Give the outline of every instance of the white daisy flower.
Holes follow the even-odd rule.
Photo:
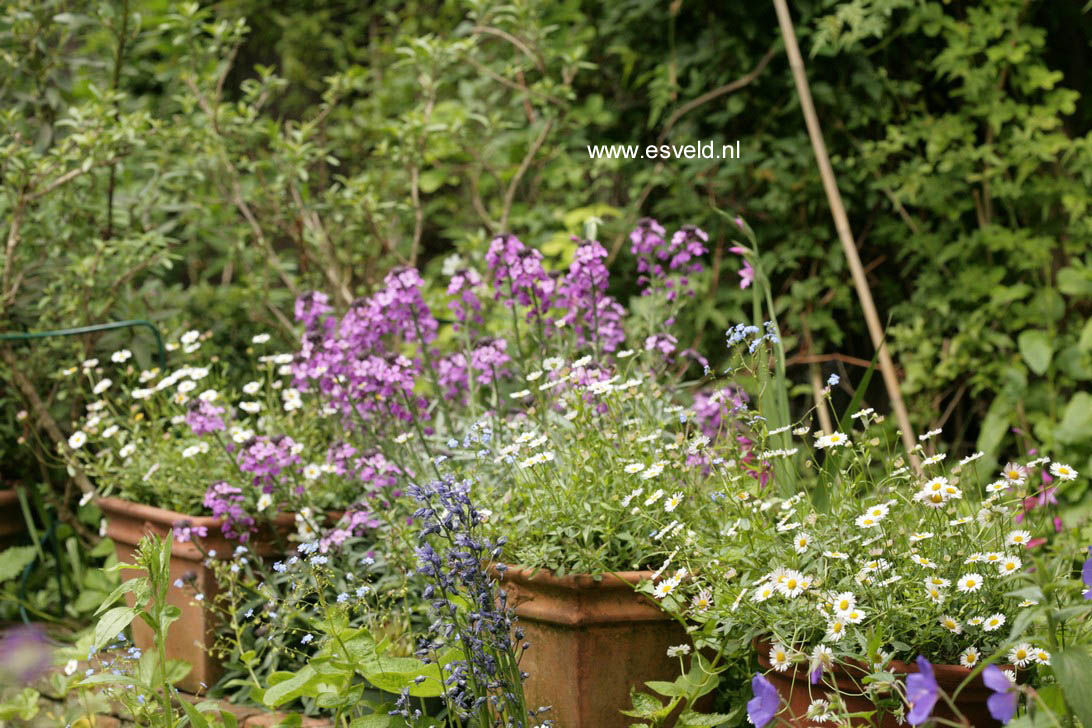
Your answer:
[[[772,668],[779,672],[785,672],[788,668],[790,664],[790,654],[788,648],[780,644],[774,644],[769,651],[769,658]]]
[[[795,552],[801,554],[806,552],[811,542],[811,538],[806,532],[799,532],[793,536],[793,544]]]
[[[825,639],[834,642],[840,641],[845,637],[846,631],[846,624],[843,620],[835,619],[828,623]]]
[[[848,444],[849,440],[848,436],[841,432],[835,432],[828,435],[821,435],[816,441],[814,446],[818,449],[824,449],[832,447],[843,446]]]
[[[1006,544],[1013,546],[1025,546],[1031,541],[1031,534],[1025,530],[1014,530],[1009,532],[1006,538]]]
[[[945,629],[954,634],[961,634],[963,630],[962,626],[955,618],[948,615],[940,617],[939,622]]]
[[[967,623],[970,626],[976,627],[982,625],[985,621],[984,617],[977,616],[968,620]]]
[[[664,494],[664,489],[658,489],[652,493],[648,497],[644,502],[644,504],[646,507],[651,505],[658,501]]]
[[[246,394],[251,396],[258,393],[262,386],[260,382],[256,381],[251,381],[246,384],[242,387],[242,391]]]
[[[777,587],[778,591],[784,596],[788,598],[793,598],[799,595],[810,586],[810,579],[806,578],[803,574],[793,570],[789,570],[778,580]]]
[[[1020,668],[1026,667],[1034,658],[1034,654],[1032,646],[1026,642],[1022,642],[1012,647],[1008,656],[1011,663]]]
[[[653,593],[657,598],[662,599],[674,592],[680,581],[674,577],[672,577],[662,581],[654,588]]]
[[[961,576],[957,582],[957,588],[960,593],[972,593],[978,591],[981,587],[983,583],[983,579],[981,575],[972,572]]]
[[[271,494],[263,493],[259,498],[257,502],[257,511],[262,512],[273,504],[273,500]]]
[[[113,384],[112,380],[108,378],[104,378],[96,384],[93,388],[93,393],[97,395],[101,394],[110,388]]]
[[[239,403],[239,408],[245,412],[252,414],[259,412],[262,408],[261,402],[257,401],[247,401]]]
[[[252,344],[262,344],[267,343],[270,339],[270,334],[266,333],[262,333],[252,337]]]
[[[686,644],[674,646],[668,647],[666,651],[667,657],[671,658],[675,657],[684,656],[690,653],[691,649],[690,645]]]
[[[1022,565],[1022,561],[1017,557],[1005,557],[998,565],[998,571],[999,575],[1004,576],[1010,575],[1018,572]]]
[[[1027,476],[1027,471],[1026,467],[1017,464],[1013,462],[1008,462],[1002,470],[1002,477],[1009,482],[1010,485],[1023,485]]]
[[[995,481],[987,485],[985,489],[987,493],[993,494],[994,493],[998,493],[1004,491],[1012,485],[1007,481],[1002,479],[1002,480]]]
[[[774,595],[776,590],[773,585],[768,583],[760,586],[755,590],[751,600],[758,603],[764,602]]]
[[[941,589],[946,588],[950,585],[950,581],[945,578],[937,576],[931,576],[924,579],[925,587],[933,587]]]
[[[833,596],[831,603],[835,612],[840,615],[856,608],[856,596],[851,592],[846,591]]]
[[[849,624],[860,624],[867,615],[867,613],[863,610],[854,608],[838,615],[840,618],[845,620]]]
[[[1050,469],[1051,474],[1061,480],[1068,481],[1073,480],[1077,477],[1078,472],[1068,465],[1055,462],[1051,464]]]
[[[664,510],[667,512],[673,512],[681,503],[683,499],[683,494],[680,492],[676,492],[667,499],[664,503]]]
[[[1003,614],[997,613],[985,619],[983,623],[983,630],[990,632],[995,631],[1005,624],[1006,618]]]
[[[644,469],[646,466],[642,463],[635,463],[637,462],[628,464],[624,468],[624,472],[628,474],[634,474],[638,473]]]
[[[824,551],[824,557],[831,558],[841,560],[846,560],[849,558],[849,554],[839,551]]]
[[[1035,648],[1032,653],[1033,658],[1036,663],[1044,665],[1050,665],[1051,655],[1047,650],[1040,648]]]
[[[195,330],[191,330],[184,333],[180,338],[180,342],[184,345],[192,344],[196,342],[201,334]]]
[[[321,467],[317,464],[312,463],[303,468],[303,476],[308,480],[312,480],[316,479],[321,475],[322,471]]]
[[[700,612],[705,611],[712,606],[712,593],[707,589],[703,589],[692,599],[691,604],[694,609]]]
[[[914,532],[909,537],[909,541],[911,544],[915,544],[919,542],[933,537],[933,533],[929,532]]]
[[[123,459],[127,459],[136,449],[135,443],[128,443],[122,447],[119,451],[119,456]]]
[[[102,437],[105,439],[111,438],[118,433],[119,429],[118,425],[114,424],[106,428],[102,433]]]
[[[927,598],[935,604],[942,604],[945,600],[945,595],[938,587],[926,585],[925,589]]]
[[[87,442],[87,437],[86,433],[79,429],[68,438],[68,444],[71,449],[78,449]]]
[[[115,363],[123,363],[132,357],[132,352],[126,348],[113,353],[111,356],[111,361]]]
[[[973,668],[979,663],[981,656],[980,651],[974,646],[969,646],[960,654],[959,663],[962,667]]]

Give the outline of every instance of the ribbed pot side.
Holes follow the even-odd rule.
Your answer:
[[[772,670],[769,656],[770,643],[755,641],[758,660],[767,678],[776,688],[784,703],[788,703],[788,710],[778,714],[777,719],[797,728],[823,728],[830,724],[818,723],[805,718],[809,705],[816,699],[832,700],[833,691],[825,686],[832,678],[828,673],[820,684],[811,685],[806,667],[791,668],[783,673]],[[961,692],[955,703],[962,715],[976,728],[993,728],[1002,725],[989,714],[986,703],[991,691],[983,684],[980,676]],[[861,680],[868,672],[863,669],[855,673],[843,665],[835,665],[833,678],[850,713],[876,710],[875,705],[862,696]],[[950,696],[972,670],[958,665],[933,665],[934,675],[940,688]],[[882,728],[902,728],[894,716],[886,713],[877,724],[876,717],[853,719],[852,726],[878,726]],[[946,720],[959,722],[942,697],[936,702],[932,715]],[[889,671],[902,676],[919,671],[917,666],[895,660],[890,663]]]
[[[588,575],[571,575],[559,578],[547,572],[509,566],[501,584],[531,647],[522,658],[521,669],[530,674],[524,684],[529,709],[550,705],[552,710],[541,715],[566,728],[625,728],[635,721],[618,712],[632,707],[630,692],[633,688],[647,691],[643,683],[650,680],[674,681],[679,675],[679,661],[666,655],[668,646],[690,643],[683,626],[661,611],[651,599],[635,592],[633,586],[652,577],[652,572],[623,572],[605,575],[599,581]]]
[[[181,617],[171,625],[166,646],[167,658],[183,660],[194,666],[191,672],[176,685],[179,689],[192,693],[205,692],[223,673],[221,662],[210,653],[215,639],[215,621],[212,614],[193,598],[195,591],[203,595],[206,602],[211,602],[219,592],[213,571],[204,564],[204,556],[194,543],[174,541],[171,546],[170,585],[167,601],[181,610]],[[208,536],[200,540],[206,552],[215,550],[218,558],[230,557],[239,543],[223,537],[221,529],[222,520],[211,517],[194,517],[167,510],[110,497],[96,500],[107,520],[107,536],[115,542],[117,556],[120,562],[134,563],[136,547],[145,533],[154,533],[163,539],[176,522],[184,520],[195,526],[205,526]],[[135,646],[143,650],[154,649],[154,635],[150,627],[138,619],[131,624]],[[277,550],[269,531],[245,544],[251,552],[263,557],[272,555]],[[294,515],[281,513],[273,524],[278,532],[286,534],[293,528]],[[144,575],[143,571],[121,570],[122,579],[129,579]],[[188,583],[184,589],[175,588],[173,584],[178,578]],[[133,606],[133,594],[128,594],[125,599]]]

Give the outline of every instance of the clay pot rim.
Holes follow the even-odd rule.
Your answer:
[[[974,669],[960,665],[931,663],[936,681],[942,688],[957,687]],[[768,638],[764,636],[755,638],[751,641],[760,665],[767,670],[772,669],[768,654],[772,644]],[[920,672],[916,663],[908,663],[898,660],[891,660],[888,664],[888,670],[898,675],[907,675]],[[844,682],[851,681],[868,674],[872,671],[863,672],[860,676],[855,676],[847,671],[843,665],[835,664],[833,672],[836,683],[840,685]],[[810,676],[807,669],[797,664],[781,675],[793,680],[798,679],[808,680]],[[980,692],[989,692],[982,681],[981,672],[977,679],[973,681],[962,691],[960,695],[976,694]],[[1014,670],[1013,665],[997,665],[1003,670]],[[863,669],[867,669],[863,662],[852,661]]]
[[[181,520],[189,521],[190,525],[220,528],[224,519],[208,515],[196,516],[112,496],[94,498],[93,502],[101,508],[105,513],[129,516],[159,523],[172,524]],[[295,522],[295,512],[280,512],[270,521],[277,526],[292,526]],[[335,522],[341,518],[345,511],[331,510],[324,512],[328,519]]]
[[[4,489],[0,489],[0,506],[7,505],[18,501],[18,495],[15,488],[6,488]]]
[[[649,570],[635,571],[605,572],[599,575],[580,573],[571,573],[559,578],[548,569],[539,567],[528,567],[506,564],[506,568],[503,574],[503,579],[535,584],[542,586],[577,591],[598,590],[631,590],[640,583],[651,579],[654,572]],[[499,574],[495,565],[488,566],[492,572]]]

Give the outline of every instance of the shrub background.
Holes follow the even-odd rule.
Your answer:
[[[10,0],[0,14],[0,231],[4,238],[2,330],[37,330],[149,317],[175,335],[191,326],[210,330],[228,358],[262,328],[292,342],[291,298],[319,286],[343,304],[371,290],[391,264],[409,263],[438,274],[447,255],[480,256],[492,234],[508,229],[562,263],[587,218],[598,217],[599,239],[630,270],[625,236],[640,215],[698,223],[719,243],[679,341],[719,356],[724,328],[746,317],[749,292],[739,291],[729,229],[714,207],[742,213],[758,233],[788,347],[790,376],[805,382],[811,365],[838,371],[849,387],[872,354],[811,153],[771,7],[752,3],[622,1],[617,3],[543,2],[281,2],[273,10],[258,0],[196,4],[149,0],[110,3]],[[1086,63],[1092,26],[1080,3],[995,0],[991,3],[852,0],[792,4],[824,132],[878,305],[890,317],[889,336],[918,432],[939,427],[953,452],[1063,448],[1077,469],[1091,468],[1092,258],[1088,209],[1092,146]],[[63,427],[80,413],[56,371],[85,356],[128,345],[143,366],[152,362],[144,333],[120,333],[5,347],[2,427],[6,479],[63,481],[46,447],[20,448],[17,438],[38,441],[12,383],[12,366],[28,376]],[[744,160],[590,160],[587,144],[654,143],[741,140]],[[752,83],[684,112],[688,103],[757,69]],[[636,281],[615,275],[620,300],[636,294]],[[866,403],[886,406],[877,383]]]

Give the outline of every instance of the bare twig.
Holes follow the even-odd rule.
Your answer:
[[[762,72],[776,53],[776,44],[766,52],[751,71],[738,79],[705,93],[683,105],[674,111],[664,124],[656,144],[662,143],[666,138],[673,127],[682,116],[696,108],[725,94],[731,93],[740,89],[754,81]]]
[[[499,228],[502,232],[507,229],[508,220],[518,185],[530,166],[534,158],[545,141],[554,123],[554,119],[548,119],[537,137],[532,144],[513,177],[506,192]]]
[[[546,67],[544,59],[537,53],[515,36],[507,32],[497,28],[489,26],[475,26],[471,31],[476,34],[483,34],[492,35],[507,41],[529,57],[542,74],[546,72]]]
[[[336,252],[320,219],[316,213],[304,205],[302,198],[294,184],[290,184],[289,187],[292,198],[298,209],[304,226],[311,230],[328,262],[321,266],[323,271],[334,290],[341,298],[346,305],[351,302],[353,298],[348,286],[341,276],[337,266]]]

